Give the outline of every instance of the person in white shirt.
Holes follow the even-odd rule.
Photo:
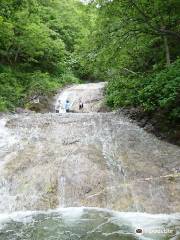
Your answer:
[[[56,106],[56,111],[55,109],[56,113],[57,113],[61,112],[60,111],[61,106],[62,108],[61,100],[58,100],[58,104]]]

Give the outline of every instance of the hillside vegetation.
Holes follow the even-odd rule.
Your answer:
[[[86,34],[86,22],[87,16],[84,9],[86,7],[77,1],[71,0],[21,0],[1,0],[0,3],[0,111],[4,111],[9,109],[13,109],[17,106],[24,106],[29,102],[32,97],[50,93],[66,84],[79,81],[78,77],[74,76],[71,66],[73,63],[73,54],[75,45],[79,38]]]
[[[180,87],[180,49],[179,45],[180,39],[180,28],[179,19],[180,5],[178,0],[151,0],[93,0],[89,1],[67,0],[0,0],[0,111],[13,109],[17,106],[27,107],[32,96],[49,94],[66,84],[82,81],[108,81],[106,92],[106,103],[113,108],[125,107],[130,108],[138,108],[149,116],[154,116],[158,113],[158,119],[162,124],[160,130],[172,128],[177,132],[180,115],[179,99]]]
[[[152,122],[158,132],[166,132],[168,136],[176,139],[180,144],[180,130],[179,126],[180,118],[180,61],[179,57],[180,53],[180,28],[179,19],[180,5],[178,0],[154,0],[150,1],[146,0],[114,0],[110,1],[106,0],[99,0],[90,2],[96,6],[96,20],[93,31],[88,37],[83,39],[81,47],[78,48],[78,53],[82,56],[80,62],[80,73],[84,77],[88,76],[91,79],[99,79],[108,80],[108,85],[106,91],[107,104],[113,108],[138,108],[142,115],[147,116]]]

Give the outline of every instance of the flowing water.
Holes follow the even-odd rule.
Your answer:
[[[102,103],[103,99],[103,90],[105,86],[105,83],[101,82],[101,83],[75,85],[66,89],[66,90],[57,95],[55,103],[55,109],[59,110],[59,113],[65,113],[65,104],[66,100],[70,100],[70,110],[74,112],[97,112],[99,109]],[[79,100],[80,100],[84,103],[85,107],[83,110],[79,111],[78,106]]]
[[[178,235],[180,230],[179,221],[178,223],[176,215],[154,215],[139,213],[116,212],[103,209],[89,208],[67,208],[63,209],[58,209],[53,211],[43,212],[38,212],[14,213],[1,219],[0,238],[2,240],[35,240],[33,239],[42,240],[46,239],[48,240],[52,239],[65,240],[108,240],[129,240],[142,239],[146,240],[155,239],[162,240],[179,239]],[[142,229],[141,233],[137,233],[137,229]]]
[[[120,239],[125,240],[138,239],[165,240],[169,239],[176,240],[180,239],[180,181],[179,166],[180,148],[164,142],[149,134],[126,118],[120,113],[112,112],[104,113],[100,112],[104,105],[103,96],[104,83],[90,84],[74,85],[57,94],[54,109],[56,109],[60,99],[59,113],[54,112],[42,114],[29,113],[10,115],[6,114],[0,117],[0,240],[25,240],[33,239],[40,240],[45,239],[74,240],[78,239],[107,240],[113,240]],[[69,99],[72,113],[64,113],[64,102]],[[84,110],[78,110],[78,102],[80,98],[84,104]],[[135,233],[136,229],[142,229],[143,234]]]

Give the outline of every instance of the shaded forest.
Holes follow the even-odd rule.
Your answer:
[[[108,81],[106,92],[106,101],[109,106],[114,109],[121,107],[126,108],[138,108],[142,112],[153,118],[157,119],[159,131],[166,131],[170,128],[174,129],[172,134],[177,134],[180,117],[180,102],[179,98],[180,88],[180,46],[180,24],[179,20],[180,4],[178,0],[100,0],[94,0],[81,2],[76,0],[0,0],[0,111],[11,110],[18,106],[27,107],[32,96],[50,94],[67,84],[88,81]]]
[[[79,40],[81,38],[87,34],[86,23],[89,17],[86,13],[85,5],[73,0],[54,0],[1,0],[0,3],[0,110],[4,111],[8,109],[14,109],[16,106],[27,107],[30,99],[35,96],[49,94],[53,92],[66,84],[79,82],[79,78],[73,73],[72,66],[75,60],[74,55],[75,47]]]

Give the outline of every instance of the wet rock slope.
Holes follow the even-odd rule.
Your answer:
[[[130,121],[120,113],[110,112],[106,113],[98,112],[103,103],[103,95],[104,83],[77,85],[66,89],[55,98],[65,102],[67,98],[72,104],[73,113],[53,113],[37,114],[33,113],[12,115],[4,115],[0,120],[0,213],[27,210],[45,210],[50,208],[83,206],[108,208],[120,211],[134,211],[154,213],[171,213],[180,211],[180,179],[179,166],[180,148],[176,146],[159,140]],[[80,97],[84,102],[84,109],[81,113],[78,109],[78,101]]]

